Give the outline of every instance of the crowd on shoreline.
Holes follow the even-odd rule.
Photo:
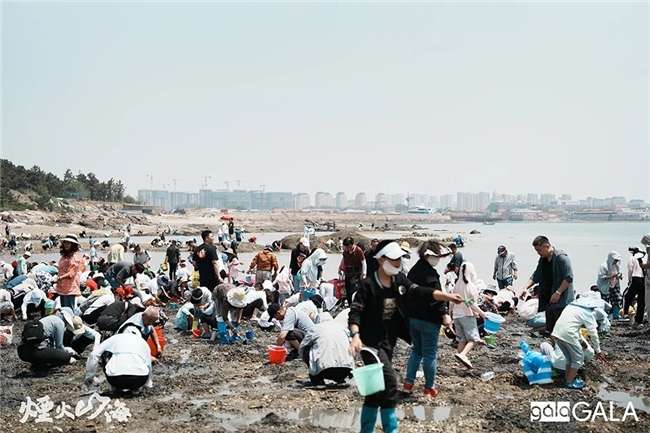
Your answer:
[[[90,387],[100,386],[102,370],[113,393],[153,386],[152,375],[155,362],[163,355],[165,344],[163,326],[167,320],[164,311],[173,312],[173,327],[197,339],[205,339],[216,346],[255,339],[256,332],[276,333],[276,349],[288,351],[287,359],[304,359],[312,386],[346,382],[360,357],[365,364],[382,363],[384,390],[365,396],[361,417],[361,433],[372,432],[379,414],[385,432],[398,432],[396,409],[403,393],[415,393],[416,373],[421,367],[424,373],[423,395],[433,400],[441,391],[436,382],[438,336],[445,334],[456,346],[455,360],[467,369],[473,368],[470,354],[478,347],[492,348],[493,343],[486,336],[486,324],[495,316],[520,316],[536,332],[549,339],[539,349],[554,367],[565,372],[564,386],[576,390],[586,386],[579,373],[594,358],[607,363],[598,336],[608,332],[612,322],[644,327],[647,320],[646,299],[650,299],[650,233],[640,240],[646,250],[630,247],[626,265],[618,252],[611,251],[595,276],[595,285],[583,296],[575,296],[570,257],[544,236],[537,236],[531,243],[540,258],[535,270],[519,270],[515,256],[503,245],[497,247],[491,285],[479,280],[474,265],[464,257],[455,243],[445,245],[429,239],[417,249],[418,261],[408,270],[406,258],[413,254],[409,245],[392,240],[373,240],[365,246],[348,237],[341,240],[337,280],[323,281],[323,269],[331,264],[325,245],[314,245],[307,232],[292,251],[289,263],[281,264],[271,244],[259,251],[245,269],[237,256],[238,238],[233,220],[226,221],[216,233],[204,229],[200,245],[170,241],[163,263],[154,270],[149,253],[139,245],[129,245],[130,226],[125,228],[125,241],[111,246],[105,258],[91,239],[85,255],[78,237],[70,234],[59,240],[61,257],[58,262],[30,263],[31,252],[25,249],[14,263],[0,263],[0,320],[25,321],[17,349],[20,359],[40,370],[78,362],[87,350],[86,381]],[[404,378],[398,378],[392,366],[394,348],[399,338],[412,345]],[[514,286],[523,271],[532,271],[530,279],[518,287]],[[133,261],[125,261],[125,252],[133,251]]]

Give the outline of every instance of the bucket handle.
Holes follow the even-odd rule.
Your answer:
[[[363,346],[365,347],[362,347],[361,351],[365,351],[373,355],[375,358],[377,362],[377,364],[381,364],[381,361],[378,355],[377,350],[369,347]]]

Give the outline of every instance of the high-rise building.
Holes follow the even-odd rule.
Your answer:
[[[393,207],[400,205],[406,205],[406,199],[405,194],[401,193],[396,193],[398,194],[391,194],[390,197],[390,205]]]
[[[311,203],[309,194],[305,193],[299,193],[295,195],[294,203],[295,201],[295,209],[304,209],[310,207]]]
[[[335,208],[336,203],[334,198],[331,193],[325,192],[317,192],[315,196],[315,208]]]
[[[541,205],[545,206],[549,206],[555,204],[556,202],[556,198],[555,194],[547,193],[543,193],[545,194],[541,194]]]
[[[445,194],[440,196],[440,208],[443,209],[451,209],[455,208],[455,202],[454,198],[455,196],[451,194]]]
[[[375,208],[377,209],[384,210],[389,208],[390,206],[390,199],[388,195],[384,193],[379,193],[377,194],[376,195],[375,204]]]
[[[485,211],[488,207],[490,203],[490,194],[487,192],[481,192],[479,193],[478,202],[478,211]]]
[[[358,209],[365,209],[367,206],[368,202],[366,193],[362,192],[356,194],[354,202],[354,207]]]
[[[539,204],[540,200],[539,199],[539,195],[535,193],[529,193],[527,194],[526,203],[530,205],[535,205]]]
[[[338,192],[336,195],[336,208],[339,209],[343,209],[347,208],[348,202],[346,194],[343,192]]]

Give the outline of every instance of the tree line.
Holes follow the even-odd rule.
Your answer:
[[[100,181],[94,173],[79,173],[75,175],[70,169],[66,170],[63,179],[52,173],[46,172],[36,165],[28,169],[5,159],[0,159],[0,208],[7,209],[16,209],[34,207],[20,200],[9,191],[13,190],[26,195],[41,209],[52,209],[52,198],[62,198],[85,199],[112,202],[135,202],[133,198],[125,194],[125,188],[122,182],[113,178],[106,181]]]

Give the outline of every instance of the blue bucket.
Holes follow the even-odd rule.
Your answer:
[[[501,328],[501,324],[506,320],[503,317],[497,314],[486,312],[485,315],[486,315],[484,323],[484,329],[486,333],[496,334]]]
[[[354,378],[356,385],[360,395],[365,396],[371,395],[385,390],[385,384],[383,372],[383,365],[380,361],[376,353],[364,347],[363,350],[367,351],[375,356],[377,363],[366,365],[352,370],[352,374]]]
[[[304,289],[302,294],[303,298],[303,301],[306,301],[310,299],[315,295],[316,295],[316,289],[315,289],[308,288]]]

